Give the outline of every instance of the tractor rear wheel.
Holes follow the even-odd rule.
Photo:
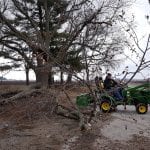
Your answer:
[[[111,104],[109,100],[103,100],[100,105],[100,108],[102,112],[107,113],[105,112],[110,112],[111,108]]]
[[[143,114],[147,113],[148,109],[148,105],[143,103],[140,103],[136,105],[136,112],[139,114]]]

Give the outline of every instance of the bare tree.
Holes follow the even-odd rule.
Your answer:
[[[20,55],[28,65],[31,68],[35,71],[37,82],[40,82],[43,86],[47,85],[49,76],[52,72],[52,67],[60,67],[62,72],[66,72],[88,87],[89,92],[94,100],[94,103],[88,121],[89,123],[96,109],[96,103],[97,99],[89,82],[86,82],[78,76],[78,72],[82,70],[85,66],[87,75],[87,80],[89,80],[90,72],[92,66],[103,66],[108,65],[112,66],[118,61],[116,56],[122,54],[123,52],[125,36],[120,27],[118,21],[120,21],[120,15],[124,15],[123,11],[127,1],[123,0],[109,0],[95,1],[79,0],[69,1],[61,0],[55,1],[43,0],[10,0],[7,6],[6,1],[1,0],[0,23],[2,25],[0,39],[0,44],[4,46],[6,50],[10,51],[12,50]],[[84,123],[84,115],[76,108],[80,119],[83,125]],[[29,56],[25,50],[25,48],[31,49]],[[70,53],[74,52],[73,57],[70,57]],[[15,99],[16,97],[9,99],[7,102]],[[20,98],[24,93],[19,95]],[[76,64],[80,64],[78,68]],[[4,103],[2,99],[0,103]],[[31,91],[26,93],[30,94]],[[75,61],[70,61],[70,59]],[[81,67],[83,63],[83,68]]]
[[[128,29],[126,30],[129,36],[131,42],[129,43],[128,41],[126,42],[128,46],[128,50],[129,54],[128,55],[124,55],[126,56],[126,60],[129,60],[132,67],[133,66],[135,67],[131,70],[133,71],[128,71],[131,69],[130,66],[126,66],[128,67],[123,72],[124,75],[121,81],[121,82],[125,80],[125,85],[126,85],[132,81],[137,74],[142,74],[142,71],[150,69],[150,60],[148,56],[149,56],[150,52],[150,35],[147,36],[149,37],[145,37],[141,39],[140,40],[136,33],[136,32],[132,26],[127,25]],[[142,46],[145,45],[145,48]],[[132,57],[131,55],[132,53]]]
[[[76,53],[82,53],[82,48],[84,44],[89,50],[87,51],[95,51],[91,57],[98,61],[98,57],[104,62],[111,60],[109,55],[114,56],[114,52],[110,53],[111,46],[114,41],[106,45],[111,45],[104,48],[104,45],[102,41],[105,41],[105,37],[109,36],[108,34],[111,30],[111,26],[115,26],[116,20],[118,20],[118,16],[121,12],[125,4],[123,1],[117,1],[111,0],[94,2],[81,0],[79,1],[58,1],[50,3],[48,0],[43,1],[37,0],[31,1],[12,0],[10,1],[1,1],[0,21],[3,25],[1,33],[0,43],[9,49],[19,53],[24,58],[31,68],[35,71],[37,82],[40,82],[44,85],[46,85],[48,81],[48,76],[51,71],[53,66],[60,66],[65,61],[67,53],[72,49],[72,46],[76,46]],[[23,45],[30,48],[35,59],[30,60],[25,52],[22,48]],[[51,43],[54,38],[62,42],[53,46],[59,50],[54,49],[55,53],[53,52]],[[60,10],[54,18],[53,16],[56,11]],[[110,37],[106,39],[108,43],[108,40],[112,38]],[[117,51],[115,48],[111,51]],[[100,58],[103,54],[103,59]],[[55,35],[59,33],[58,37]],[[60,34],[63,35],[61,39]],[[100,54],[101,52],[101,56],[97,56]]]

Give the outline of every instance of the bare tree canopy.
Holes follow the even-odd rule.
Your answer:
[[[49,78],[52,74],[52,67],[56,66],[62,68],[66,71],[66,65],[70,66],[68,71],[72,74],[75,69],[79,71],[85,67],[86,68],[94,64],[105,66],[106,65],[112,66],[118,60],[116,56],[122,54],[125,44],[124,44],[126,40],[125,35],[119,23],[125,15],[124,9],[128,4],[128,0],[110,0],[96,1],[74,0],[76,1],[60,0],[55,1],[49,0],[40,1],[42,0],[2,0],[0,3],[1,7],[0,14],[0,29],[1,27],[0,44],[4,46],[3,51],[10,57],[8,58],[19,59],[15,57],[20,57],[35,71],[37,82],[41,82],[43,84],[47,84]]]

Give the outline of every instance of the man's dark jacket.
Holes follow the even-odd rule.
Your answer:
[[[115,80],[107,78],[104,80],[104,88],[109,90],[110,89],[113,87],[114,87],[118,84]]]

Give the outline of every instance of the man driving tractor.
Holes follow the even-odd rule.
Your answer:
[[[112,80],[112,75],[109,73],[108,73],[104,81],[104,87],[106,90],[110,90],[113,89],[113,94],[117,99],[118,100],[123,100],[122,92],[121,88],[117,87],[120,85],[113,79]]]

